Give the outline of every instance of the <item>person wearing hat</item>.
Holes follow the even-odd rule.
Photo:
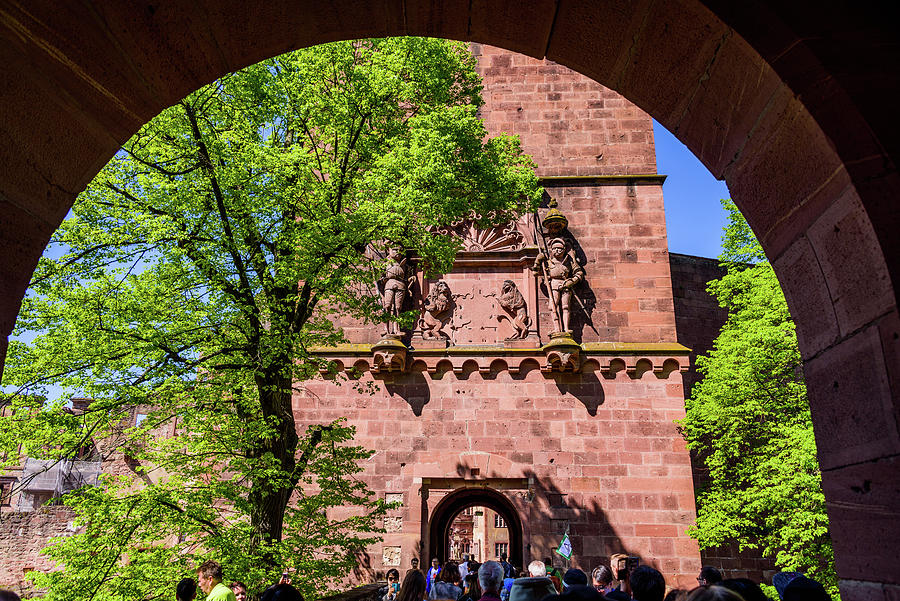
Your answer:
[[[831,601],[830,597],[822,584],[805,576],[801,575],[791,580],[784,588],[783,601]]]
[[[804,576],[802,573],[794,571],[784,571],[776,573],[773,577],[772,583],[778,594],[780,599],[784,599],[785,588],[796,578]]]
[[[556,590],[548,577],[545,576],[541,577],[525,577],[514,580],[510,590],[509,601],[539,601],[547,596],[556,594]]]
[[[585,273],[584,269],[571,254],[571,247],[567,239],[559,237],[551,239],[548,245],[549,258],[542,253],[538,253],[532,269],[539,274],[545,274],[549,281],[549,292],[552,296],[551,309],[554,313],[554,321],[560,332],[570,331],[570,319],[573,288],[584,280]]]
[[[586,586],[588,583],[587,575],[581,570],[576,568],[569,568],[565,574],[562,580],[564,592],[570,587],[576,585],[581,585]]]

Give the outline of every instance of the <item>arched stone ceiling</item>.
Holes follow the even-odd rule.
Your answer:
[[[218,75],[292,49],[338,39],[406,34],[427,35],[483,42],[563,63],[624,94],[675,133],[717,177],[723,177],[773,261],[798,324],[844,599],[877,599],[900,596],[900,575],[893,547],[900,538],[900,405],[897,400],[900,327],[894,283],[900,276],[897,202],[900,185],[896,170],[900,133],[894,113],[898,89],[898,44],[893,17],[880,6],[796,2],[707,0],[383,0],[372,2],[357,0],[154,0],[139,2],[42,0],[0,3],[0,138],[0,291],[0,360],[31,273],[49,237],[85,185],[131,133],[165,107]]]

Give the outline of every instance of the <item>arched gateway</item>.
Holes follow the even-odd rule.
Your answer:
[[[491,509],[501,517],[508,531],[508,551],[509,561],[514,565],[523,566],[524,527],[517,510],[511,500],[499,491],[488,487],[465,487],[457,489],[443,497],[432,511],[429,519],[427,545],[422,545],[428,549],[428,557],[447,558],[451,557],[450,546],[450,527],[456,517],[465,509],[475,507]],[[489,549],[483,551],[485,559],[493,559],[494,552]]]
[[[895,288],[900,272],[897,199],[900,195],[896,117],[898,45],[892,21],[879,3],[846,5],[768,0],[747,3],[694,1],[612,3],[602,0],[526,4],[501,0],[473,3],[416,1],[298,3],[291,1],[204,3],[165,0],[149,3],[93,2],[85,4],[49,0],[4,5],[2,22],[3,174],[0,178],[0,358],[34,264],[75,197],[127,137],[159,111],[218,75],[296,47],[352,37],[412,34],[477,40],[553,59],[617,89],[676,133],[716,176],[727,179],[733,196],[762,241],[786,290],[803,351],[843,599],[886,599],[899,593],[894,542],[900,538],[898,399],[900,331]]]

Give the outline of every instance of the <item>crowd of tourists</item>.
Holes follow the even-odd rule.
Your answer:
[[[223,572],[222,567],[219,563],[209,560],[200,565],[197,571],[197,579],[189,578],[183,579],[177,583],[174,593],[176,601],[202,601],[205,597],[205,601],[249,601],[248,587],[240,581],[233,581],[227,585],[223,582]],[[278,582],[266,588],[259,597],[259,601],[304,601],[302,594],[291,584],[291,580],[285,572]],[[10,591],[0,590],[0,601],[21,601],[18,595]]]
[[[177,584],[175,596],[176,601],[187,601],[202,600],[203,596],[198,593],[206,594],[205,601],[249,601],[250,595],[247,586],[240,581],[231,581],[229,585],[224,584],[222,565],[212,560],[204,562],[198,569],[196,582],[193,578],[185,578]],[[260,601],[304,601],[302,594],[292,585],[291,580],[287,573],[283,573],[279,581],[265,589],[258,597]]]
[[[239,581],[232,581],[227,586],[223,581],[223,572],[220,564],[211,560],[203,563],[198,569],[196,582],[190,578],[185,578],[178,583],[176,590],[176,601],[193,601],[198,598],[198,587],[206,596],[205,601],[248,601],[250,598],[247,585]],[[283,573],[279,581],[265,589],[259,596],[259,601],[304,601],[302,594],[292,585],[291,580],[287,573]]]
[[[393,569],[387,573],[388,586],[382,590],[381,601],[832,601],[823,585],[797,572],[779,572],[772,581],[780,599],[769,599],[757,582],[744,578],[725,579],[715,567],[704,567],[697,577],[697,587],[690,589],[668,588],[664,576],[652,567],[629,562],[617,562],[615,571],[608,565],[598,565],[589,575],[577,568],[570,568],[564,572],[552,566],[550,559],[532,561],[525,570],[517,570],[502,555],[499,561],[487,561],[481,565],[464,556],[461,562],[448,561],[442,565],[434,558],[431,567],[424,573],[418,569],[418,559],[407,572],[401,584],[399,570]]]
[[[413,559],[401,583],[399,570],[391,568],[387,573],[387,585],[378,593],[382,601],[832,601],[822,585],[798,572],[779,572],[772,580],[780,599],[769,599],[757,583],[745,578],[724,579],[715,567],[703,567],[697,578],[698,586],[692,589],[667,588],[663,574],[650,566],[617,562],[615,573],[609,565],[598,565],[589,576],[580,569],[570,568],[564,572],[552,566],[550,558],[532,561],[525,570],[516,570],[503,554],[498,561],[489,561],[479,564],[465,556],[461,562],[448,561],[442,565],[434,558],[430,567],[424,574],[419,568],[418,559]],[[196,580],[187,577],[178,583],[175,592],[176,601],[193,601],[198,598],[198,588],[205,596],[205,601],[246,601],[250,599],[247,586],[238,580],[225,585],[221,565],[214,561],[206,561],[198,568]],[[258,597],[260,601],[303,601],[303,596],[291,583],[286,572],[278,582],[265,589]],[[0,601],[21,601],[17,594],[0,589]]]

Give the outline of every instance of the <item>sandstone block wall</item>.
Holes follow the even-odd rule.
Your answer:
[[[403,508],[398,512],[400,531],[386,533],[383,547],[401,547],[401,566],[426,552],[430,512],[448,491],[436,491],[427,498],[422,496],[423,478],[459,479],[458,486],[477,486],[489,479],[533,479],[531,500],[527,486],[506,492],[524,524],[525,562],[551,555],[568,526],[575,554],[573,565],[588,571],[615,552],[635,553],[664,572],[668,581],[686,586],[700,566],[696,544],[684,534],[694,518],[694,498],[690,460],[672,421],[683,417],[683,394],[678,371],[663,379],[649,371],[636,380],[622,370],[609,380],[588,364],[582,374],[549,377],[534,366],[514,377],[510,372],[432,375],[422,371],[384,378],[365,373],[361,383],[377,386],[375,395],[325,381],[312,382],[295,399],[295,418],[302,424],[325,422],[346,416],[357,429],[356,443],[378,451],[366,464],[363,479],[380,496],[396,493],[402,496]],[[381,548],[370,550],[373,571],[383,571]]]
[[[31,591],[32,587],[25,579],[25,574],[31,570],[46,571],[53,569],[54,565],[41,551],[53,537],[72,535],[75,531],[73,523],[74,514],[69,508],[58,506],[46,506],[32,512],[4,512],[0,518],[0,576],[0,586],[14,591],[21,595]]]
[[[557,199],[580,246],[574,250],[586,267],[589,281],[585,299],[593,329],[579,309],[574,326],[576,339],[586,342],[674,342],[676,338],[662,192],[663,177],[657,176],[652,121],[648,115],[610,89],[550,61],[541,61],[487,45],[472,44],[484,82],[482,117],[490,134],[519,134],[524,151],[534,157],[538,175],[542,177],[548,198]],[[350,341],[373,344],[380,336],[379,328],[345,319],[339,319]],[[546,334],[553,330],[546,298],[540,300],[541,330]],[[526,243],[533,244],[529,231]]]
[[[705,258],[673,253],[669,254],[677,335],[680,343],[691,349],[690,357],[691,365],[695,365],[696,356],[705,354],[713,348],[713,344],[727,318],[727,313],[706,290],[709,281],[722,277],[726,271],[720,267],[717,259]],[[699,374],[693,369],[684,376],[686,399],[690,396],[691,387],[699,378]]]
[[[727,318],[727,313],[706,290],[709,281],[722,277],[725,273],[718,260],[672,253],[670,257],[676,326],[679,342],[691,349],[690,359],[693,366],[698,355],[705,355],[713,348],[713,344]],[[702,565],[712,565],[720,568],[727,577],[736,578],[746,577],[756,581],[771,582],[771,578],[777,570],[772,558],[763,558],[758,550],[739,550],[737,544],[728,544],[717,548],[701,550]],[[701,377],[695,368],[683,374],[685,398],[689,398],[693,384]],[[702,488],[707,471],[692,456],[695,489]]]
[[[573,565],[589,571],[615,553],[633,553],[662,571],[671,585],[691,586],[701,564],[697,544],[685,534],[695,515],[690,458],[673,422],[684,415],[681,372],[603,371],[590,360],[579,374],[551,374],[541,370],[537,359],[524,362],[516,373],[501,361],[456,371],[426,370],[413,351],[408,373],[363,373],[358,384],[372,384],[375,394],[362,393],[349,383],[338,386],[328,380],[309,381],[293,401],[298,425],[346,417],[357,429],[357,443],[377,451],[365,467],[364,479],[380,495],[402,497],[403,508],[392,515],[384,543],[370,550],[366,565],[376,573],[399,561],[402,568],[416,555],[427,565],[433,548],[431,522],[443,501],[468,488],[488,487],[502,494],[523,522],[523,563],[551,555],[567,529],[574,548]],[[490,132],[519,134],[525,151],[534,157],[548,195],[568,218],[576,253],[586,270],[586,285],[579,289],[587,311],[573,305],[574,335],[582,343],[614,343],[638,355],[651,345],[678,341],[662,192],[663,177],[657,177],[651,118],[612,91],[550,61],[540,61],[487,46],[473,45],[484,80],[486,104],[481,113]],[[343,321],[350,342],[371,344],[379,339],[381,328]],[[541,295],[529,315],[538,314],[543,343],[553,329],[546,297]]]
[[[472,44],[471,49],[477,58],[483,79],[485,105],[480,114],[491,133],[503,132],[520,135],[526,152],[533,156],[540,176],[638,175],[656,173],[656,158],[650,117],[617,93],[567,68],[550,61],[540,61],[526,56],[483,44]]]

